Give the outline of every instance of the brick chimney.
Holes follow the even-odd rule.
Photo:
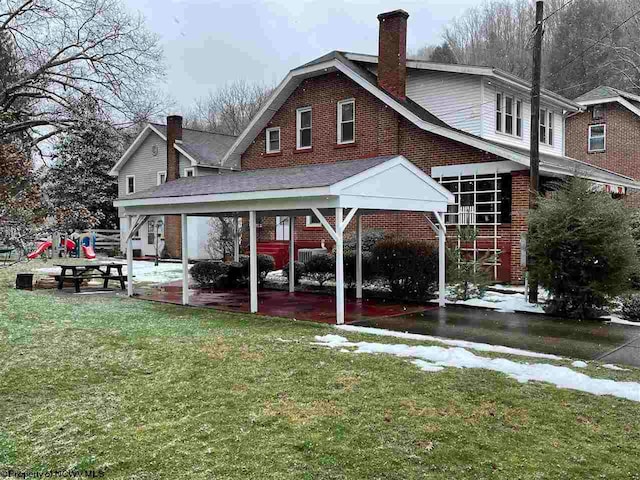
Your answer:
[[[176,140],[182,140],[183,134],[182,117],[177,115],[167,116],[167,145],[167,164],[166,169],[168,182],[180,178],[179,158],[179,154],[174,147]],[[182,237],[181,226],[181,217],[176,215],[170,215],[165,217],[164,233],[165,242],[165,246],[168,255],[172,258],[181,258],[181,252]]]
[[[175,150],[174,145],[176,140],[182,141],[183,129],[182,125],[183,121],[182,117],[178,115],[167,116],[167,181],[174,180],[180,177],[179,166],[179,159],[178,152]]]
[[[403,10],[396,10],[378,15],[379,25],[379,45],[377,75],[379,87],[396,97],[404,100],[406,96],[406,42],[408,13]]]

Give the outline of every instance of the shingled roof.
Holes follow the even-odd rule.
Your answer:
[[[144,191],[122,197],[118,200],[125,200],[219,194],[255,192],[259,191],[282,190],[321,187],[329,186],[365,171],[397,157],[398,156],[380,156],[366,159],[342,161],[335,163],[240,171],[228,171],[222,170],[217,174],[194,177],[184,177]]]
[[[236,136],[183,128],[182,148],[201,165],[214,166],[219,166],[222,158],[233,144],[237,137]],[[166,125],[152,123],[152,125],[166,137]]]
[[[609,86],[599,86],[575,99],[577,103],[616,98],[617,97],[621,97],[632,102],[636,103],[640,102],[640,96]]]

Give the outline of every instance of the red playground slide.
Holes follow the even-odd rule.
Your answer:
[[[88,246],[82,245],[82,250],[85,257],[85,258],[90,259],[95,259],[96,255],[92,247]]]
[[[52,246],[52,241],[44,241],[46,242],[41,242],[37,244],[37,249],[26,256],[30,259],[35,259],[47,250]],[[66,246],[69,251],[75,249],[76,244],[72,240],[68,239],[66,241]]]

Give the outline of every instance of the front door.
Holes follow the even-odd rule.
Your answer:
[[[275,239],[278,241],[289,241],[289,217],[275,216],[276,224],[276,232]]]

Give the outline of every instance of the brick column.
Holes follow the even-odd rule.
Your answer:
[[[524,282],[524,273],[521,264],[521,256],[520,239],[522,234],[528,232],[529,190],[529,185],[530,179],[528,171],[518,171],[512,173],[512,205],[511,228],[511,245],[512,249],[511,262],[511,282],[515,284],[519,284]]]
[[[183,136],[182,117],[177,115],[167,116],[167,181],[172,181],[180,178],[179,166],[180,162],[180,154],[174,147],[175,141],[181,141]],[[181,219],[180,215],[171,215],[165,217],[165,225],[164,229],[165,245],[168,255],[172,258],[181,258],[182,254],[182,242]]]

